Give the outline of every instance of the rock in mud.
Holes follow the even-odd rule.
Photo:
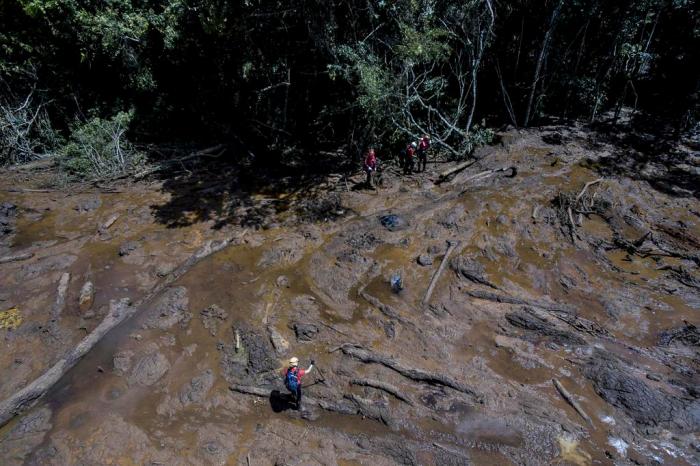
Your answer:
[[[319,332],[319,328],[315,325],[310,323],[298,323],[300,322],[294,324],[294,330],[298,341],[309,342],[314,340],[316,336]]]
[[[170,364],[167,358],[161,352],[153,352],[144,356],[136,362],[131,373],[128,378],[129,385],[150,386],[154,384],[164,376],[170,368]]]
[[[191,380],[190,383],[185,385],[180,392],[179,399],[183,406],[187,406],[193,403],[199,403],[205,400],[207,394],[214,384],[214,376],[212,370],[206,370],[205,372]]]
[[[420,254],[417,259],[417,263],[422,266],[429,266],[433,264],[433,258],[430,256],[426,254]]]
[[[700,428],[700,399],[685,400],[650,385],[630,367],[609,354],[598,351],[593,356],[586,368],[584,374],[592,381],[596,393],[607,402],[616,407],[621,409],[641,426],[647,427],[648,431],[652,432],[656,426],[680,432],[693,432]]]
[[[141,246],[139,242],[137,241],[129,241],[120,245],[118,253],[121,257],[127,256],[129,255],[136,250]]]
[[[46,434],[52,427],[51,420],[52,412],[48,407],[44,407],[31,412],[19,419],[17,423],[7,434],[0,437],[0,457],[9,460],[10,458],[18,460],[18,464],[23,464],[28,455],[43,442]],[[7,464],[13,464],[10,460]]]
[[[85,313],[92,307],[94,299],[94,285],[90,280],[84,283],[81,289],[79,299],[79,306],[81,313]]]
[[[77,260],[77,256],[69,254],[61,254],[59,255],[46,257],[35,262],[23,265],[19,273],[20,279],[25,280],[31,280],[45,273],[64,270],[73,264]]]
[[[0,237],[8,235],[14,231],[14,222],[16,215],[17,210],[16,205],[8,202],[0,203]]]
[[[457,256],[450,260],[450,266],[453,271],[472,282],[488,286],[496,289],[498,288],[489,281],[483,265],[477,261],[471,258],[463,256]]]
[[[289,343],[281,334],[277,329],[272,326],[268,326],[268,330],[270,335],[270,340],[275,350],[278,355],[284,355],[289,349]]]
[[[221,361],[222,371],[225,379],[230,383],[257,383],[256,377],[261,374],[269,374],[279,366],[275,352],[267,336],[245,324],[239,324],[237,328],[240,336],[241,346],[236,352],[235,339],[229,344],[222,344],[218,347],[222,354]]]
[[[114,372],[118,375],[123,375],[127,373],[131,367],[132,358],[134,354],[131,350],[117,352],[113,359],[113,364]]]
[[[381,225],[390,231],[397,231],[405,228],[408,226],[408,222],[404,218],[394,214],[390,214],[388,215],[384,215],[379,218]]]
[[[679,328],[667,330],[661,333],[659,340],[659,344],[662,346],[668,346],[677,343],[685,346],[700,347],[700,331],[698,331],[697,327],[691,324],[687,323]]]
[[[163,294],[155,303],[149,311],[149,315],[144,326],[147,328],[158,328],[164,330],[170,328],[178,323],[184,327],[188,324],[192,316],[188,309],[189,301],[186,288],[182,287],[175,287],[167,290]]]
[[[228,313],[224,310],[215,304],[214,304],[201,311],[200,314],[203,325],[209,331],[212,336],[216,336],[218,334],[219,324],[224,321],[228,318]]]
[[[97,209],[102,205],[101,200],[98,196],[93,198],[90,198],[79,201],[73,209],[81,213],[90,212]]]

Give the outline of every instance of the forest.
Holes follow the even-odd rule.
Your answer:
[[[247,0],[227,2],[211,0],[2,0],[0,8],[0,164],[18,164],[53,156],[68,173],[79,178],[110,178],[139,169],[148,159],[176,157],[187,149],[222,144],[235,148],[230,158],[285,161],[298,156],[315,164],[327,152],[342,152],[341,162],[356,161],[370,143],[384,156],[395,154],[404,142],[429,132],[437,149],[450,159],[462,159],[493,137],[493,127],[527,127],[553,121],[605,125],[633,125],[669,139],[698,132],[700,80],[700,13],[694,0],[521,0],[509,2],[493,0],[385,0],[299,1]]]

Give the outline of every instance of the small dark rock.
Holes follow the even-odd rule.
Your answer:
[[[406,220],[399,216],[394,214],[390,214],[388,215],[384,215],[379,218],[381,225],[390,231],[397,231],[402,229],[408,226]]]
[[[125,243],[124,243],[119,247],[119,251],[118,252],[119,256],[127,256],[140,247],[140,246],[139,242],[135,241],[130,241]]]
[[[433,258],[430,256],[426,254],[421,254],[417,259],[418,264],[422,266],[428,266],[433,264]]]
[[[294,329],[296,336],[299,341],[312,341],[316,336],[319,332],[319,329],[316,325],[308,323],[294,323]]]
[[[91,198],[79,201],[77,205],[76,205],[74,209],[81,213],[89,212],[95,210],[101,206],[101,201],[99,197],[95,198]]]
[[[661,375],[654,373],[647,373],[646,376],[647,379],[654,381],[661,381],[662,379]]]

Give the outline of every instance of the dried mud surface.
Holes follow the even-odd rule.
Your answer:
[[[426,173],[403,177],[388,169],[379,190],[363,189],[360,174],[347,180],[334,175],[305,191],[248,193],[246,206],[233,202],[237,191],[220,186],[220,205],[233,204],[225,221],[211,208],[205,216],[199,209],[201,187],[193,188],[189,205],[178,199],[179,220],[162,220],[164,205],[172,209],[173,197],[157,182],[121,186],[114,192],[17,192],[16,186],[32,187],[30,176],[9,172],[0,185],[0,258],[33,252],[29,259],[0,263],[0,311],[17,307],[22,322],[15,328],[0,328],[0,399],[6,398],[35,378],[100,323],[111,301],[127,297],[136,303],[209,240],[236,238],[230,246],[198,263],[107,336],[36,405],[0,429],[0,462],[7,465],[126,464],[354,465],[435,464],[700,464],[700,330],[700,202],[689,190],[657,189],[646,180],[611,174],[602,168],[620,149],[577,127],[501,133],[501,143],[480,151],[480,161],[441,184],[433,183],[448,164],[436,164]],[[315,357],[318,369],[306,377],[304,409],[291,410],[279,371],[293,354],[305,364]],[[489,169],[517,167],[517,176],[476,176]],[[428,285],[444,259],[446,265],[428,302],[423,302]],[[404,290],[393,293],[389,279],[400,273]],[[397,215],[401,228],[386,228],[383,216]],[[651,177],[658,166],[636,167]],[[578,197],[584,184],[601,178]],[[552,382],[556,379],[570,400]]]

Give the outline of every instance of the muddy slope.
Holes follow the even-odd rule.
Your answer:
[[[247,192],[244,204],[230,179],[212,177],[213,192],[195,184],[171,193],[160,183],[122,186],[112,192],[20,192],[17,187],[33,188],[31,175],[9,174],[0,194],[0,258],[22,257],[0,264],[0,311],[16,308],[15,317],[0,333],[2,339],[0,397],[4,399],[37,376],[99,324],[111,301],[126,298],[137,303],[209,240],[233,239],[231,246],[203,260],[145,304],[134,317],[111,333],[34,407],[0,429],[0,456],[3,464],[579,464],[699,464],[700,370],[700,206],[694,192],[666,183],[663,189],[608,169],[621,148],[579,128],[549,128],[542,131],[502,133],[500,144],[483,151],[479,162],[438,185],[436,174],[450,164],[436,164],[428,173],[403,177],[389,169],[379,191],[362,189],[359,180],[332,177],[308,190]],[[315,358],[318,369],[306,378],[304,410],[291,410],[279,371],[292,354],[307,364]],[[698,157],[688,153],[675,167],[636,167],[652,179],[655,171],[696,173]],[[425,294],[436,271],[443,270],[428,301]],[[392,292],[390,280],[400,274],[404,290]]]

